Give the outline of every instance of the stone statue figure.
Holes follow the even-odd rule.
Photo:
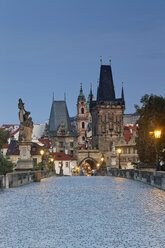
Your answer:
[[[19,141],[24,142],[31,142],[32,136],[33,126],[33,122],[31,117],[29,117],[30,113],[31,112],[26,111],[24,107],[24,102],[23,104],[22,99],[19,99],[18,107],[19,109],[19,114],[20,126],[19,137]]]

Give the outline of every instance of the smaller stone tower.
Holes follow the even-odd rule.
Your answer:
[[[85,145],[86,135],[86,131],[89,119],[88,116],[87,104],[86,99],[83,92],[82,85],[81,83],[80,88],[80,92],[77,101],[77,115],[76,119],[77,123],[78,139],[78,146],[80,146]]]

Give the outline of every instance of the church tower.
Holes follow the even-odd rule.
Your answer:
[[[77,101],[77,115],[76,119],[77,123],[78,137],[78,146],[80,146],[85,145],[86,133],[86,131],[88,123],[88,117],[87,104],[86,99],[83,92],[82,85],[81,83],[80,88],[80,92]]]
[[[97,91],[97,98],[95,102],[91,100],[90,105],[90,110],[92,117],[92,147],[99,149],[100,152],[104,154],[107,152],[111,152],[113,144],[117,142],[118,138],[122,135],[123,131],[123,115],[125,108],[124,93],[122,88],[121,98],[116,98],[115,93],[114,85],[113,81],[111,65],[101,65],[100,71],[100,75],[99,84]]]

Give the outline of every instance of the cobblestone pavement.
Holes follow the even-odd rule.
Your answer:
[[[110,177],[54,177],[42,181],[41,183],[35,183],[17,188],[13,188],[0,193],[0,248],[112,248],[165,248],[165,192],[139,182],[125,179]]]

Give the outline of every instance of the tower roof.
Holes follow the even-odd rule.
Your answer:
[[[121,98],[124,102],[124,93],[123,82],[122,85],[122,90],[121,94]]]
[[[111,101],[115,100],[115,92],[114,87],[112,74],[111,65],[101,65],[100,72],[99,86],[97,92],[97,101]]]
[[[81,82],[80,88],[80,92],[78,97],[78,101],[86,101],[85,96],[83,92],[82,85],[82,84]]]
[[[55,136],[57,135],[57,131],[59,127],[62,122],[66,125],[65,126],[68,130],[71,136],[72,129],[71,131],[71,125],[68,112],[67,106],[65,101],[53,101],[50,114],[49,123],[49,135]]]
[[[89,101],[94,100],[94,96],[92,92],[92,84],[90,84],[90,92],[88,96],[88,101],[91,102]]]

